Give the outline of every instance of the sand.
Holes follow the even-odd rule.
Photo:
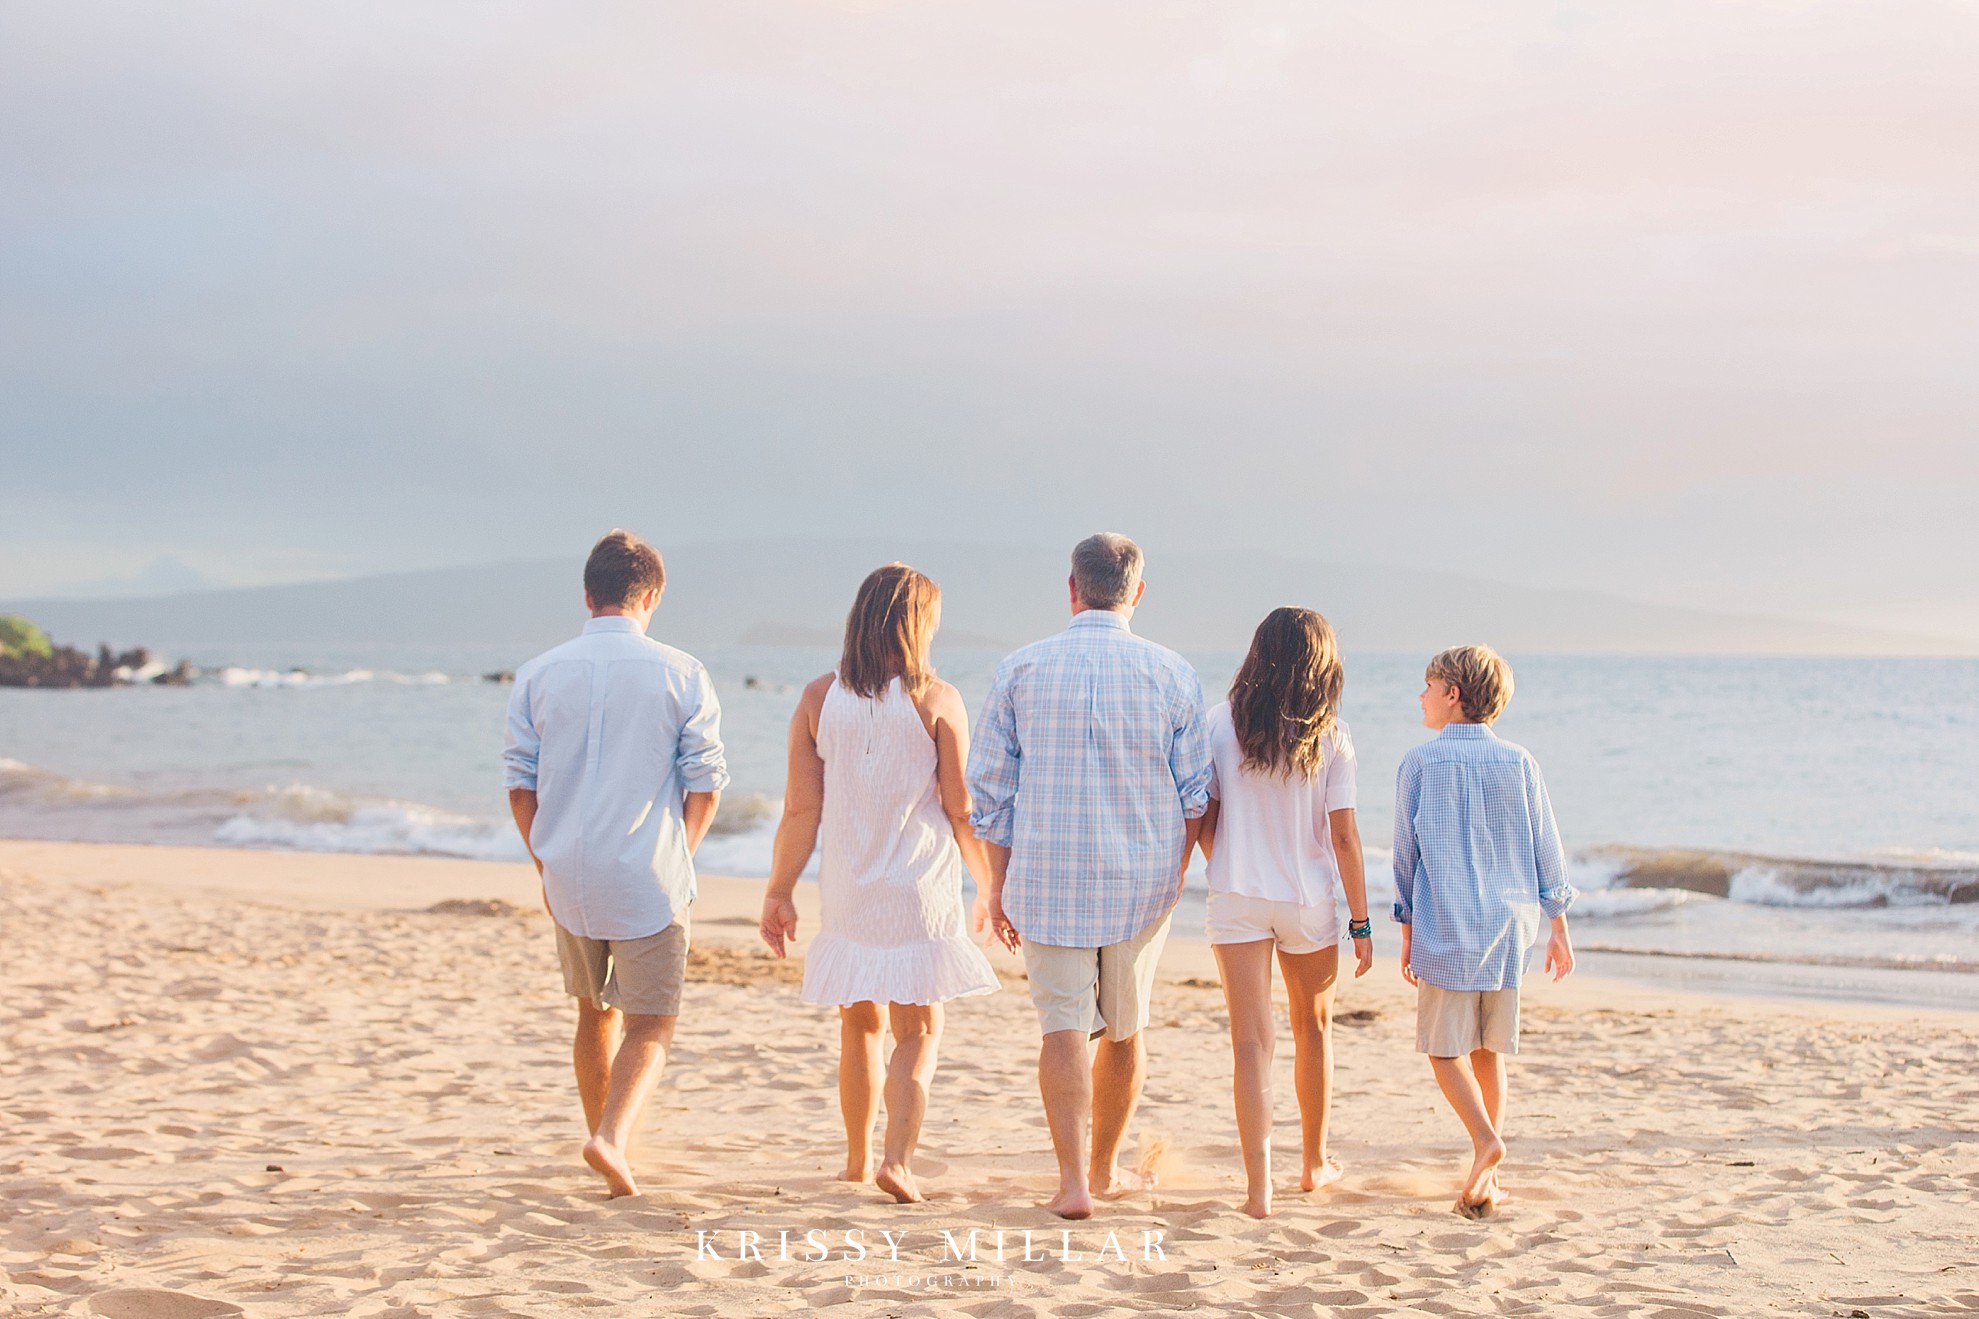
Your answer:
[[[954,1005],[919,1169],[929,1202],[907,1207],[829,1179],[843,1154],[834,1098],[835,1017],[796,1003],[794,973],[751,947],[759,884],[707,880],[696,925],[698,950],[674,1059],[634,1156],[646,1194],[613,1202],[576,1156],[583,1135],[567,1064],[569,1011],[527,869],[465,862],[0,842],[0,980],[0,1309],[9,1314],[184,1319],[213,1315],[769,1315],[823,1310],[851,1315],[1876,1315],[1979,1314],[1979,1018],[1903,1010],[1717,999],[1588,980],[1532,993],[1513,1081],[1509,1201],[1496,1219],[1473,1224],[1449,1212],[1467,1146],[1418,1056],[1388,927],[1376,973],[1342,992],[1336,1137],[1346,1182],[1316,1196],[1296,1193],[1288,1047],[1280,1050],[1280,1213],[1263,1224],[1243,1218],[1221,999],[1205,949],[1178,939],[1165,961],[1139,1133],[1168,1142],[1160,1186],[1070,1229],[1034,1206],[1052,1187],[1048,1142],[1034,1091],[1035,1025],[1022,984]],[[976,1261],[945,1259],[944,1229],[962,1246],[975,1230]],[[764,1258],[737,1259],[742,1232],[755,1232]]]

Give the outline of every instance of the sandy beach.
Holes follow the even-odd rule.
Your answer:
[[[898,1315],[1735,1315],[1979,1315],[1979,1017],[1901,1009],[1712,998],[1584,978],[1530,994],[1524,1052],[1513,1068],[1511,1198],[1497,1219],[1473,1224],[1449,1212],[1467,1144],[1412,1047],[1411,999],[1393,966],[1393,928],[1380,923],[1377,971],[1341,993],[1336,1147],[1348,1177],[1331,1192],[1297,1194],[1288,1043],[1280,1048],[1280,1212],[1262,1224],[1242,1217],[1221,997],[1205,947],[1176,940],[1165,959],[1139,1131],[1160,1153],[1160,1187],[1070,1229],[1035,1207],[1051,1186],[1049,1146],[1035,1092],[1036,1025],[1013,960],[1002,993],[953,1005],[919,1170],[930,1200],[910,1207],[829,1179],[842,1152],[833,1086],[836,1018],[796,1003],[797,964],[771,962],[753,938],[759,883],[705,878],[695,924],[697,950],[674,1058],[635,1153],[646,1195],[613,1202],[577,1159],[582,1127],[567,1066],[569,1012],[528,868],[464,861],[0,841],[0,904],[8,949],[0,1011],[0,1306],[9,1314],[184,1319],[213,1315],[542,1315],[606,1309],[631,1314],[750,1316],[814,1311]]]

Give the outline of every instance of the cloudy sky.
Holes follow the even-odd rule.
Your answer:
[[[1739,3],[1126,3],[118,4],[12,1],[0,28],[0,595],[286,580],[576,552],[615,522],[673,543],[796,531],[1059,543],[1104,524],[1165,548],[1232,546],[1609,591],[1648,600],[1871,623],[1979,641],[1979,5]]]

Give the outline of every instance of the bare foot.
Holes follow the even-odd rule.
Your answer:
[[[1337,1159],[1329,1156],[1316,1168],[1307,1168],[1302,1175],[1301,1184],[1302,1189],[1309,1192],[1339,1182],[1344,1176],[1343,1167]]]
[[[1269,1217],[1272,1212],[1271,1192],[1268,1185],[1259,1192],[1252,1192],[1241,1207],[1243,1213],[1255,1219],[1263,1219]]]
[[[848,1164],[837,1176],[835,1180],[860,1183],[871,1182],[873,1178],[873,1173],[869,1165]]]
[[[1139,1170],[1121,1170],[1116,1168],[1107,1175],[1093,1177],[1093,1196],[1102,1200],[1117,1200],[1136,1193],[1154,1189],[1158,1180],[1154,1172]]]
[[[586,1163],[605,1178],[611,1198],[635,1195],[639,1193],[629,1165],[623,1152],[595,1135],[583,1148],[583,1157]]]
[[[1496,1205],[1489,1198],[1495,1187],[1495,1171],[1506,1155],[1506,1148],[1502,1141],[1494,1136],[1489,1143],[1477,1149],[1472,1167],[1458,1198],[1459,1209],[1469,1217],[1489,1216],[1467,1211],[1491,1203],[1491,1212],[1495,1212]]]
[[[883,1164],[874,1179],[879,1189],[890,1195],[899,1203],[918,1203],[923,1198],[911,1173],[905,1165]]]
[[[1094,1207],[1091,1195],[1084,1191],[1072,1191],[1062,1190],[1043,1206],[1059,1217],[1074,1221],[1087,1219],[1092,1215]]]

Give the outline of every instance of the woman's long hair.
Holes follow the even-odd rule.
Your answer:
[[[891,680],[898,677],[908,694],[918,697],[935,678],[929,653],[941,591],[927,576],[898,561],[874,570],[861,584],[847,620],[843,651],[837,675],[843,685],[858,696],[872,698],[883,694]]]
[[[1231,719],[1246,767],[1256,772],[1311,780],[1321,768],[1326,744],[1338,735],[1335,730],[1344,677],[1334,632],[1324,617],[1310,609],[1283,607],[1272,611],[1257,627],[1249,651],[1230,688]]]

